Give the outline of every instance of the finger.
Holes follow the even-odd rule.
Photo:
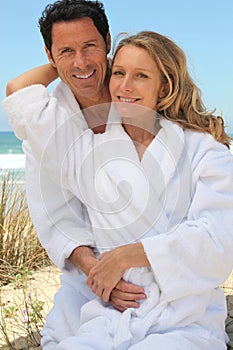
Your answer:
[[[92,278],[88,277],[86,280],[86,284],[92,289],[93,283],[94,283]]]
[[[120,290],[124,292],[133,293],[138,294],[145,293],[144,288],[140,286],[135,285],[127,282],[122,279],[121,279],[116,286],[116,289]]]
[[[109,302],[110,296],[112,290],[110,289],[104,289],[101,298],[102,296],[103,301],[105,302]]]
[[[122,306],[117,304],[113,301],[110,300],[110,304],[117,310],[121,312],[123,312],[127,309],[126,308]]]
[[[103,287],[94,280],[92,279],[88,280],[90,281],[87,280],[88,285],[94,294],[95,294],[100,297],[102,297],[103,289]]]
[[[131,301],[123,300],[117,298],[111,295],[110,299],[110,303],[116,308],[121,311],[123,311],[129,308],[138,308],[140,306],[139,302],[135,301],[136,300]]]
[[[129,301],[143,300],[146,299],[146,294],[144,293],[135,294],[124,292],[121,291],[115,288],[112,292],[111,295],[119,299]]]

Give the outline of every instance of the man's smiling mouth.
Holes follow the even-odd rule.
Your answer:
[[[94,70],[88,74],[84,75],[72,75],[78,79],[87,79],[94,75],[94,73],[97,71],[95,70]]]

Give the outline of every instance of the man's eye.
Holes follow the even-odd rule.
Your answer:
[[[88,47],[92,48],[90,47],[96,47],[96,44],[94,43],[88,43],[87,42],[86,47],[90,48]]]
[[[68,48],[66,48],[62,50],[61,53],[63,54],[72,52],[72,49]]]

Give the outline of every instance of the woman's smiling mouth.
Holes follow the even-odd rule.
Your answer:
[[[132,98],[126,97],[118,96],[118,100],[121,102],[129,103],[133,103],[138,101],[141,99],[137,98]]]

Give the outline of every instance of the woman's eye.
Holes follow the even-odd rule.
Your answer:
[[[123,72],[116,70],[118,71],[114,71],[113,70],[112,75],[117,75],[115,76],[119,75],[123,75]]]
[[[138,76],[138,77],[143,78],[148,78],[148,76],[147,75],[143,73],[139,73]]]

